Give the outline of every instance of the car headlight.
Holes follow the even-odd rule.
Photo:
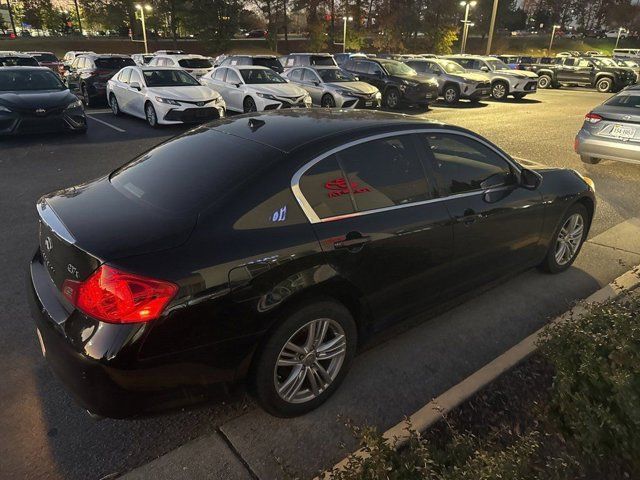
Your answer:
[[[223,100],[222,96],[220,96],[214,99],[214,105],[216,106],[223,105],[224,103],[224,98]]]
[[[156,102],[157,100],[160,104],[161,103],[178,106],[182,105],[177,101],[176,100],[159,97],[156,97]]]
[[[276,100],[277,102],[277,98],[274,95],[270,94],[257,92],[257,96],[261,98],[272,100]]]
[[[304,98],[303,100],[305,104],[309,104],[309,106],[312,102],[312,99],[310,95],[308,93]]]
[[[342,96],[352,96],[354,95],[353,92],[352,92],[348,90],[337,90],[336,94],[337,93]]]
[[[382,98],[381,92],[379,91],[378,90],[375,94],[375,98],[379,100]]]
[[[82,108],[83,105],[81,100],[79,99],[77,99],[73,101],[64,109],[67,110],[79,108]]]
[[[12,112],[10,109],[1,105],[0,106],[0,112],[5,112],[9,113]]]

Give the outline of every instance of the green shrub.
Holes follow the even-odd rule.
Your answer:
[[[598,305],[592,306],[587,313],[550,326],[540,344],[541,352],[555,368],[555,375],[552,396],[551,412],[561,430],[572,442],[584,461],[602,465],[613,464],[626,466],[634,476],[640,476],[640,295],[632,294]]]

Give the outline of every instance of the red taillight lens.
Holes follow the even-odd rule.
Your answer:
[[[111,323],[124,323],[147,322],[158,318],[166,306],[176,294],[178,287],[173,283],[149,278],[121,271],[106,265],[99,267],[85,282],[66,281],[63,286],[63,294],[79,309],[90,316]]]
[[[599,122],[603,119],[600,115],[592,113],[588,113],[585,117],[585,120],[586,122],[594,124]]]

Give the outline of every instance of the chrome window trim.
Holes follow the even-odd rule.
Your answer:
[[[355,140],[334,148],[316,157],[301,167],[293,176],[291,180],[291,189],[293,194],[308,220],[312,224],[322,223],[398,209],[438,202],[455,198],[461,198],[485,193],[490,190],[479,189],[461,193],[449,195],[427,200],[363,211],[323,218],[318,216],[303,194],[299,184],[302,177],[310,168],[326,158],[350,147],[371,141],[390,137],[423,133],[441,133],[466,137],[478,142],[491,150],[504,160],[520,174],[522,167],[511,158],[505,155],[494,146],[482,139],[468,133],[443,128],[431,129],[418,128],[420,129],[403,130],[373,135]],[[509,186],[490,189],[491,192],[510,188]]]

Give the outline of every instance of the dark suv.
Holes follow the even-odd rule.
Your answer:
[[[270,68],[278,73],[282,73],[284,69],[282,65],[276,56],[268,55],[232,55],[225,58],[219,65],[220,66],[253,65],[266,67]]]
[[[360,79],[378,88],[383,96],[383,105],[393,109],[397,108],[402,104],[412,104],[427,107],[430,102],[438,98],[438,82],[430,78],[419,74],[413,69],[404,63],[393,60],[381,59],[372,59],[352,58],[343,64],[342,68],[357,75]]]
[[[40,66],[37,60],[33,56],[26,54],[15,52],[10,53],[6,53],[0,54],[0,67],[27,66],[33,66],[35,67]]]
[[[69,66],[65,68],[66,72],[64,78],[64,80],[71,92],[80,97],[86,107],[91,107],[100,102],[106,102],[106,85],[109,79],[116,73],[124,67],[129,66],[136,66],[135,62],[130,56],[113,54],[90,54],[77,56]]]
[[[632,68],[618,66],[616,62],[609,58],[581,57],[561,57],[556,59],[556,63],[549,65],[532,65],[530,69],[539,74],[538,83],[539,88],[558,88],[563,85],[574,85],[591,87],[602,93],[609,92],[616,92],[627,86],[636,83],[636,75]]]

